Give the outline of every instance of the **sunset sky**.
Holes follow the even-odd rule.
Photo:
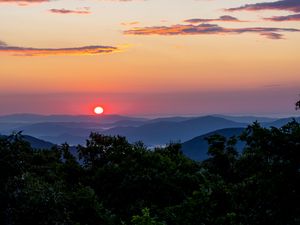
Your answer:
[[[64,114],[92,114],[94,105],[103,105],[105,113],[147,116],[178,115],[197,115],[221,113],[230,114],[282,115],[295,114],[293,106],[300,94],[300,0],[294,0],[114,0],[0,0],[0,114],[21,113]]]

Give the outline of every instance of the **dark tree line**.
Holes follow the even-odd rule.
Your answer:
[[[166,147],[149,150],[141,143],[130,144],[124,137],[113,137],[92,133],[85,146],[78,146],[78,158],[73,155],[68,145],[57,146],[50,150],[34,150],[27,142],[23,141],[21,133],[0,139],[0,224],[7,225],[122,225],[270,225],[300,225],[300,125],[294,120],[281,128],[263,128],[257,123],[250,125],[240,137],[233,137],[229,139],[216,135],[209,138],[209,158],[203,162],[196,162],[184,156],[178,144],[171,144]],[[238,152],[235,146],[237,140],[245,141],[245,147],[242,153]]]

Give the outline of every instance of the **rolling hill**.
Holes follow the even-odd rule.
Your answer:
[[[260,121],[264,127],[268,127],[272,126],[279,127],[292,120],[292,118],[275,119],[273,118],[249,116],[242,116],[238,117],[221,115],[215,116],[187,117],[165,117],[152,119],[114,115],[89,116],[57,115],[49,115],[49,116],[29,114],[13,114],[15,115],[0,116],[0,132],[3,134],[9,134],[13,131],[23,131],[23,134],[36,137],[56,144],[60,144],[66,142],[72,145],[85,144],[85,141],[89,136],[91,132],[97,132],[106,135],[119,135],[127,137],[130,142],[142,141],[149,146],[164,145],[171,141],[176,142],[184,142],[193,138],[207,133],[226,128],[246,127],[252,121]]]
[[[54,146],[56,145],[50,142],[39,139],[28,135],[24,135],[23,137],[23,141],[24,140],[30,143],[31,147],[35,149],[50,149]],[[0,135],[0,138],[4,138],[8,136],[5,135]]]
[[[146,124],[138,127],[117,127],[103,131],[104,134],[111,135],[119,135],[127,137],[130,142],[143,141],[147,145],[160,145],[168,143],[171,141],[179,142],[180,141],[186,141],[194,137],[216,130],[224,128],[240,127],[244,127],[248,124],[234,122],[232,121],[217,117],[209,116],[203,116],[205,117],[200,117],[186,120],[178,122],[168,121],[161,121],[153,123]]]
[[[228,128],[224,129],[218,130],[196,137],[183,143],[182,144],[182,150],[185,155],[192,159],[197,161],[201,161],[207,159],[208,157],[208,147],[209,147],[206,139],[210,136],[217,134],[221,135],[227,138],[240,135],[243,132],[244,128]],[[237,143],[237,147],[240,151],[243,147],[243,143],[239,142]]]

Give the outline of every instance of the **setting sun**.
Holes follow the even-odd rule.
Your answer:
[[[103,107],[99,106],[98,106],[94,108],[94,113],[98,115],[102,114],[104,111]]]

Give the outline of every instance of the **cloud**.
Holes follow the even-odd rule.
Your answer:
[[[121,25],[124,26],[131,26],[140,24],[140,22],[136,21],[132,21],[134,22],[122,22]]]
[[[19,5],[20,6],[27,6],[31,4],[38,3],[40,3],[51,2],[55,0],[0,0],[0,4],[3,3],[14,3]],[[119,2],[129,2],[134,0],[104,0],[106,1],[110,1],[114,2],[112,1]]]
[[[260,33],[260,35],[264,36],[270,39],[278,40],[279,39],[283,39],[283,35],[278,33],[270,32],[266,32],[264,33]]]
[[[30,4],[39,3],[49,2],[53,0],[0,0],[0,3],[15,3],[19,5],[20,6],[26,6]]]
[[[295,12],[300,12],[300,1],[298,0],[281,0],[272,2],[267,2],[252,4],[247,4],[243,6],[234,8],[227,9],[227,11],[237,11],[246,10],[250,11],[267,10],[283,10]]]
[[[0,4],[3,3],[14,3],[19,5],[20,6],[26,6],[30,4],[38,3],[42,3],[54,1],[56,0],[0,0]],[[120,2],[126,2],[135,1],[133,0],[103,0],[103,1]]]
[[[0,2],[11,3],[33,3],[48,2],[52,0],[50,0],[0,0]]]
[[[6,46],[8,45],[4,42],[0,40],[0,47],[2,46]]]
[[[161,26],[147,27],[135,28],[130,30],[124,31],[124,34],[135,35],[201,35],[216,34],[214,35],[221,34],[232,34],[253,33],[257,33],[266,37],[270,39],[282,39],[283,36],[277,32],[300,32],[300,29],[286,28],[262,27],[238,28],[225,28],[215,24],[208,24],[202,23],[204,24],[195,25],[191,24],[187,25],[179,25],[181,24],[170,26]]]
[[[199,23],[216,22],[244,22],[242,21],[241,21],[235,17],[229,16],[230,15],[225,15],[218,18],[214,19],[205,19],[197,18],[185,20],[184,22],[195,24],[195,23]]]
[[[84,7],[86,8],[83,8],[75,10],[63,9],[65,8],[61,9],[50,9],[49,12],[57,14],[88,14],[92,13],[90,12],[88,7]]]
[[[107,46],[88,46],[69,48],[41,48],[21,47],[11,46],[3,44],[2,46],[0,43],[0,53],[8,53],[12,54],[16,56],[44,56],[65,55],[96,55],[112,53],[121,51],[122,50],[117,47]]]
[[[269,18],[265,18],[263,19],[276,22],[287,21],[300,21],[300,14],[291,14],[293,15],[281,16],[276,16]]]

